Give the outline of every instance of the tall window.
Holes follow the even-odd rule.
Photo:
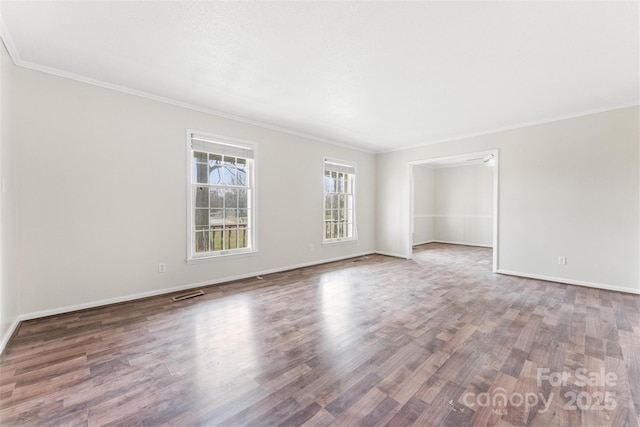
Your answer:
[[[251,252],[254,246],[253,239],[254,222],[253,193],[254,147],[247,144],[228,141],[194,133],[189,133],[189,157],[190,161],[189,174],[190,187],[189,202],[189,259],[203,258],[236,253]]]
[[[355,163],[331,159],[326,158],[324,162],[324,242],[326,243],[356,239],[355,218],[355,190],[356,168]]]

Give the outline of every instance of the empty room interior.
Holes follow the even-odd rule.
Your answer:
[[[637,426],[640,422],[640,14],[638,1],[511,2],[149,1],[1,1],[0,6],[0,213],[0,424],[4,426],[118,425],[449,426]]]

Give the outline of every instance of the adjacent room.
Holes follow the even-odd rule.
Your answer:
[[[412,170],[413,200],[413,212],[412,245],[436,242],[488,247],[493,247],[494,214],[497,197],[496,154],[473,153],[472,154],[448,159],[426,161],[414,165]]]
[[[639,425],[640,421],[640,11],[638,2],[224,1],[1,1],[0,6],[0,424],[10,426],[108,425],[523,426]]]

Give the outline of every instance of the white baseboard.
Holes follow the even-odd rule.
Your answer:
[[[430,240],[426,241],[416,242],[412,243],[412,246],[417,246],[432,243],[437,243],[437,241],[433,240]]]
[[[201,282],[160,289],[141,293],[132,294],[125,296],[93,301],[85,303],[29,313],[18,316],[0,342],[0,353],[2,352],[16,329],[22,321],[31,320],[44,317],[56,315],[118,303],[191,289],[199,287],[219,284],[253,277],[260,276],[333,262],[353,258],[374,254],[376,252],[365,252],[345,256],[326,259],[266,270]]]
[[[393,257],[397,258],[408,259],[406,255],[407,254],[398,254],[389,252],[377,251],[374,253],[376,254]]]
[[[428,243],[438,243],[449,244],[458,245],[471,246],[478,247],[490,248],[494,247],[491,245],[487,245],[479,244],[464,242],[450,241],[438,240],[434,240]]]
[[[600,289],[635,294],[640,294],[640,289],[635,289],[604,284],[579,281],[568,279],[547,276],[524,273],[500,269],[498,269],[496,273],[507,275],[527,278],[547,281],[559,283]]]
[[[14,334],[17,330],[21,322],[17,317],[11,324],[9,328],[6,332],[2,338],[0,342],[0,353],[1,355],[6,346]]]
[[[124,296],[90,302],[81,304],[34,312],[21,315],[15,319],[0,341],[0,353],[2,353],[11,338],[16,331],[22,321],[87,309],[118,303],[191,289],[199,287],[219,284],[248,278],[276,273],[353,258],[374,254],[378,254],[398,258],[407,259],[406,254],[398,254],[387,252],[378,251],[355,254],[305,263],[255,272],[196,283],[194,283]],[[640,290],[595,283],[583,282],[559,278],[523,273],[499,269],[497,273],[502,274],[561,283],[602,289],[636,294],[640,294]],[[437,243],[464,244],[459,243],[436,241],[424,242],[427,243]]]

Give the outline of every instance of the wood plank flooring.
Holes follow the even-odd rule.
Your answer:
[[[640,296],[492,274],[490,249],[438,244],[417,246],[413,261],[374,255],[204,288],[205,296],[174,303],[168,295],[25,322],[0,358],[0,425],[179,426],[204,425],[415,426],[561,426],[638,426],[640,409]]]

